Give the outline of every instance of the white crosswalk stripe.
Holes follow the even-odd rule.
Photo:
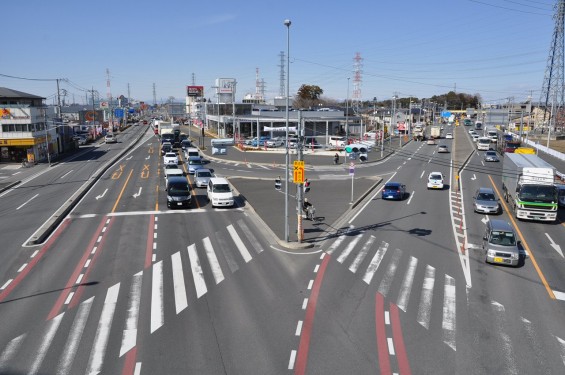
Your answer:
[[[345,238],[346,236],[344,235],[342,235],[336,239],[328,249],[326,252],[331,255],[332,255],[334,251],[338,248]]]
[[[456,350],[456,291],[454,279],[450,275],[445,275],[444,294],[443,317],[442,325],[444,342],[454,350]]]
[[[371,235],[367,241],[363,246],[350,266],[349,269],[351,272],[356,273],[358,268],[365,258],[372,245],[376,239],[376,237],[372,235]]]
[[[196,250],[195,244],[191,244],[187,249],[190,261],[191,268],[197,294],[197,298],[199,298],[207,292],[207,289],[204,277],[203,272]]]
[[[510,337],[505,330],[505,309],[503,305],[493,300],[491,303],[494,311],[494,317],[498,335],[499,335],[502,344],[498,347],[501,347],[504,354],[501,358],[505,364],[505,369],[507,373],[513,375],[518,374],[516,366],[516,358],[513,352],[513,349]]]
[[[252,258],[249,252],[234,228],[232,224],[227,227],[229,233],[237,248],[241,254],[246,263],[248,263]]]
[[[338,262],[341,263],[347,258],[353,249],[361,239],[363,235],[364,234],[360,233],[350,242],[337,259]]]
[[[560,355],[564,365],[565,367],[565,340],[562,339],[556,336],[555,337],[558,343],[560,351]]]
[[[94,297],[92,297],[81,303],[72,325],[71,330],[64,348],[62,356],[60,359],[56,373],[63,375],[70,374],[72,364],[76,355],[78,348],[94,299]]]
[[[388,268],[385,274],[380,283],[378,290],[383,296],[387,296],[389,290],[396,272],[400,258],[401,258],[402,252],[398,247],[394,252]]]
[[[435,279],[435,268],[427,264],[426,268],[424,280],[422,288],[421,297],[417,317],[417,322],[421,324],[424,328],[429,329],[431,306],[432,308],[433,291]]]
[[[242,230],[244,234],[247,238],[258,255],[260,253],[264,250],[263,249],[258,241],[256,241],[256,238],[247,225],[242,219],[241,219],[237,221],[237,223]]]
[[[173,288],[175,300],[175,309],[177,315],[182,311],[188,307],[184,277],[182,264],[180,252],[177,252],[171,255],[172,268],[173,284]]]
[[[47,328],[39,347],[37,354],[35,356],[29,371],[28,374],[33,375],[37,374],[51,344],[60,324],[65,313],[61,313],[50,321]]]
[[[363,280],[366,284],[370,284],[374,275],[378,268],[382,260],[388,249],[389,244],[383,241],[374,256],[370,263],[364,276],[363,275]]]
[[[101,371],[104,358],[108,341],[113,318],[120,288],[120,284],[118,283],[108,289],[95,336],[93,348],[88,362],[86,374],[97,374]]]
[[[119,356],[121,357],[136,345],[138,320],[141,296],[141,289],[143,272],[141,271],[134,275],[131,287],[130,295],[128,303],[128,313],[126,321],[126,328],[123,332],[121,347]]]
[[[163,296],[163,264],[161,260],[153,265],[152,282],[151,305],[151,309],[150,332],[153,333],[164,324]]]
[[[408,268],[403,281],[399,297],[398,298],[397,305],[402,311],[406,312],[406,310],[410,295],[414,277],[418,262],[417,258],[411,256]]]
[[[203,238],[203,243],[205,250],[212,272],[214,279],[217,285],[218,284],[225,279],[221,268],[213,248],[209,237]]]
[[[23,334],[11,340],[8,344],[5,349],[0,356],[0,374],[7,373],[8,368],[8,364],[19,350],[19,349],[23,342],[27,334]]]

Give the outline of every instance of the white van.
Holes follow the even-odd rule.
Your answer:
[[[345,137],[337,136],[330,136],[329,139],[329,145],[342,149],[346,146],[347,142]]]
[[[207,186],[207,198],[211,203],[213,207],[219,206],[230,207],[234,205],[234,200],[233,191],[230,186],[228,181],[224,178],[214,177],[210,178]]]
[[[478,141],[477,142],[477,149],[480,150],[487,151],[490,149],[491,139],[488,137],[479,137]]]
[[[199,149],[194,147],[188,147],[190,148],[186,148],[184,153],[186,161],[187,160],[192,156],[196,156],[200,157]]]

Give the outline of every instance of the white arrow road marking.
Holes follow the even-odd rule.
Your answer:
[[[148,155],[145,159],[145,160],[149,160],[150,159],[150,155]]]
[[[476,180],[476,176],[474,173],[473,176],[471,179],[472,180]]]
[[[555,294],[556,299],[560,300],[565,301],[565,293],[559,291],[553,290],[554,296]],[[564,356],[564,361],[565,361],[565,358]],[[565,352],[564,353],[565,355]]]
[[[139,187],[139,189],[138,193],[133,194],[133,197],[136,198],[140,196],[142,191],[142,187]]]
[[[101,195],[97,196],[96,195],[96,200],[97,200],[104,197],[106,193],[108,190],[109,189],[105,189],[105,190]]]
[[[488,216],[486,214],[485,217],[482,219],[480,220],[484,223],[483,224],[487,225],[486,224],[489,220]]]
[[[129,160],[132,159],[133,156],[131,154],[131,156],[125,159],[125,160]]]
[[[548,233],[545,233],[550,242],[550,244],[554,249],[555,250],[563,257],[565,257],[561,249],[560,245],[556,244],[553,240],[549,235]]]

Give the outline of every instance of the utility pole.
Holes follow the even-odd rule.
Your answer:
[[[304,238],[303,233],[302,214],[302,210],[304,198],[304,183],[299,183],[301,184],[296,184],[297,190],[297,195],[296,193],[297,201],[297,232],[298,242],[301,243]],[[301,111],[298,111],[297,126],[298,127],[299,141],[297,144],[297,161],[303,161],[303,146],[305,131],[302,122]]]

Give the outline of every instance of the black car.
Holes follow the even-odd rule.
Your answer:
[[[193,147],[192,144],[189,139],[185,139],[181,141],[181,147],[183,151],[187,149],[188,148]]]
[[[169,143],[164,143],[161,148],[161,155],[165,155],[168,152],[173,152],[173,148],[171,144]]]

